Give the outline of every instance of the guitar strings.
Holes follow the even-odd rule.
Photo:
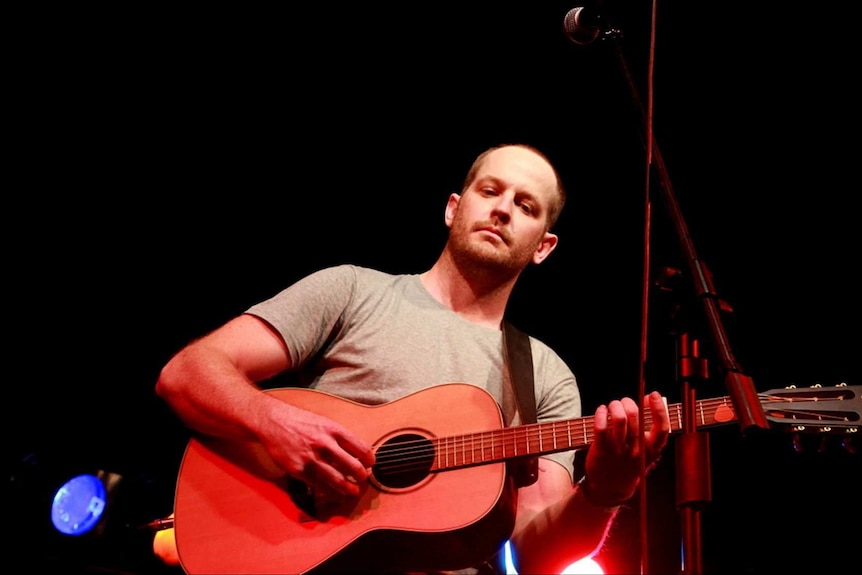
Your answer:
[[[586,447],[595,440],[593,416],[571,420],[536,423],[487,431],[472,432],[459,435],[406,440],[395,444],[388,444],[378,452],[375,468],[390,474],[399,473],[434,472],[498,462],[519,457],[577,449]],[[730,424],[737,419],[728,397],[698,400],[694,416],[698,421],[698,426]],[[814,414],[808,410],[781,410],[791,422],[795,416],[803,416],[829,422],[847,421],[847,417],[825,412]],[[683,406],[679,404],[667,405],[671,423],[671,431],[680,431],[683,426]],[[762,402],[787,404],[807,399],[789,398],[778,395],[758,394]],[[652,425],[652,414],[648,410],[644,415],[644,421],[648,428]]]

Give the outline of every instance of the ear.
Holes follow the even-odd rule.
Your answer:
[[[460,195],[456,193],[452,193],[449,197],[446,207],[444,217],[446,226],[451,228],[460,199]]]
[[[539,264],[547,258],[556,247],[558,243],[558,236],[550,232],[546,232],[541,240],[534,253],[532,260],[534,264]]]

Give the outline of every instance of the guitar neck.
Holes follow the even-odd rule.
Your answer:
[[[493,463],[525,457],[585,448],[594,441],[594,418],[590,416],[568,420],[529,424],[488,431],[438,438],[433,441],[436,460],[431,469],[435,471]],[[722,397],[697,401],[695,412],[698,428],[727,424],[736,419],[729,397]],[[670,404],[668,408],[671,421],[671,432],[677,432],[683,429],[682,404]],[[652,419],[648,410],[643,416],[648,427]]]
[[[595,436],[593,416],[568,420],[538,423],[432,439],[434,462],[430,471],[435,471],[486,464],[519,458],[585,448],[593,442]],[[774,389],[758,394],[767,419],[774,425],[788,427],[797,432],[857,433],[862,415],[862,387],[841,385],[829,388],[819,387]],[[690,417],[694,418],[697,429],[729,424],[737,420],[730,397],[726,396],[696,401]],[[668,409],[672,432],[682,431],[684,424],[683,404],[669,404]],[[651,412],[645,411],[644,422],[648,429],[651,422]]]

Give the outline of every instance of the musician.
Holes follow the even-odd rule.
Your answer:
[[[296,373],[299,385],[365,405],[381,405],[447,382],[466,382],[485,389],[497,400],[506,426],[520,424],[505,358],[501,328],[509,297],[521,273],[530,264],[540,265],[558,247],[558,237],[552,231],[567,197],[559,174],[546,155],[529,145],[505,144],[481,152],[468,171],[460,192],[449,195],[443,218],[449,231],[444,248],[431,268],[421,274],[392,274],[353,265],[339,265],[316,271],[180,349],[162,369],[155,390],[186,425],[201,435],[259,445],[283,474],[306,485],[316,499],[339,502],[359,497],[366,491],[376,456],[371,438],[358,435],[348,422],[336,420],[277,398],[265,389],[267,381],[287,372]],[[596,435],[586,454],[583,478],[573,477],[573,450],[540,456],[537,479],[518,488],[513,529],[508,533],[519,573],[560,573],[569,563],[598,552],[620,507],[634,495],[641,479],[640,450],[644,450],[647,466],[655,461],[666,444],[671,425],[660,395],[654,391],[638,402],[627,396],[597,407],[591,420]],[[573,372],[548,345],[530,337],[538,422],[581,417],[580,391]],[[448,564],[446,547],[436,552],[446,570],[475,574],[486,566],[485,556],[476,564]],[[639,430],[639,409],[649,409],[653,415],[647,430]],[[439,565],[405,567],[410,572],[439,570]],[[367,554],[373,561],[386,551]],[[350,571],[362,570],[357,561]]]

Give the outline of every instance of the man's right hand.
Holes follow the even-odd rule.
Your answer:
[[[339,498],[358,495],[362,485],[367,479],[375,460],[372,447],[346,427],[328,418],[274,399],[269,409],[261,439],[262,443],[276,463],[290,476],[303,482],[321,496]]]

